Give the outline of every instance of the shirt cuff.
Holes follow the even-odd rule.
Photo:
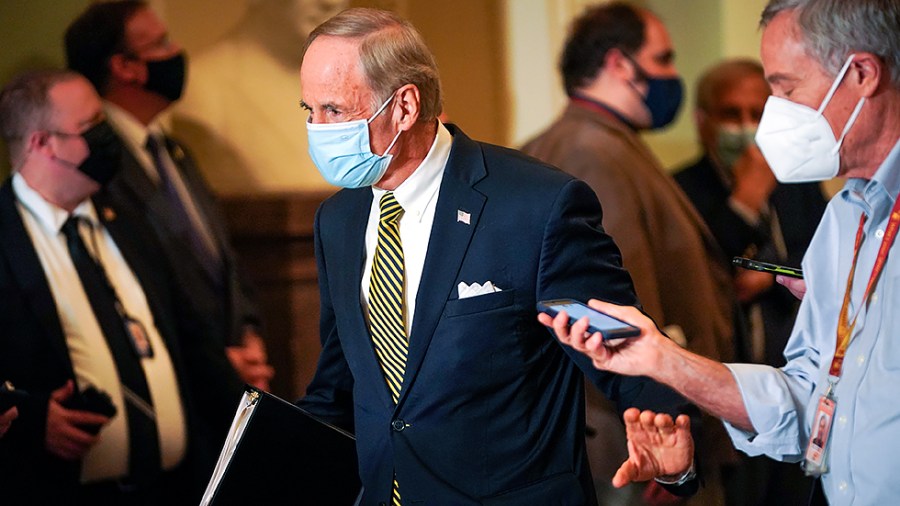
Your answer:
[[[798,412],[795,396],[783,371],[769,366],[753,364],[725,364],[732,373],[738,385],[743,402],[754,431],[745,431],[725,421],[724,425],[736,448],[751,456],[766,455],[773,459],[785,461],[795,461],[802,453],[800,428],[802,421],[802,411]]]

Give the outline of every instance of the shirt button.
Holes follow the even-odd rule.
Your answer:
[[[842,427],[846,425],[848,420],[846,416],[843,415],[838,418],[839,425]]]
[[[838,489],[842,492],[846,492],[848,485],[846,481],[841,481],[838,486]]]
[[[880,229],[877,229],[875,233],[876,238],[882,238],[884,235],[884,230]]]
[[[865,361],[865,357],[863,355],[859,355],[856,360],[858,365],[862,366],[863,365]]]
[[[400,432],[404,430],[406,427],[406,425],[404,421],[400,419],[398,419],[393,421],[391,425],[394,431]]]

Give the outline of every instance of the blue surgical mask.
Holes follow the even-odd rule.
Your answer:
[[[393,93],[368,120],[364,119],[338,123],[317,123],[307,122],[309,154],[321,174],[329,184],[346,188],[359,188],[374,185],[383,177],[392,159],[392,155],[388,153],[399,137],[402,130],[398,132],[383,155],[376,155],[371,151],[368,126],[387,106],[393,100]]]
[[[651,115],[651,129],[658,129],[669,125],[675,118],[683,101],[684,87],[680,77],[662,78],[650,76],[633,58],[627,57],[634,65],[638,79],[647,83],[647,93],[642,98]]]

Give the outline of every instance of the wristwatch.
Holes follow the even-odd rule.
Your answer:
[[[680,486],[692,480],[696,477],[696,472],[694,462],[692,461],[690,466],[686,471],[679,475],[665,475],[654,478],[655,481],[661,484],[666,485]]]

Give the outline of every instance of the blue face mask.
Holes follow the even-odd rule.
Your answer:
[[[675,119],[683,100],[684,91],[681,77],[662,78],[654,77],[645,72],[636,61],[629,57],[635,67],[638,78],[647,83],[648,88],[647,93],[642,98],[651,115],[651,129],[657,129],[667,126]]]
[[[397,133],[383,155],[376,155],[371,151],[368,126],[386,107],[393,100],[393,94],[381,106],[371,118],[338,123],[318,123],[307,122],[309,153],[320,173],[329,184],[346,188],[359,188],[373,185],[383,177],[392,159],[392,155],[387,154],[398,139],[402,130]]]

